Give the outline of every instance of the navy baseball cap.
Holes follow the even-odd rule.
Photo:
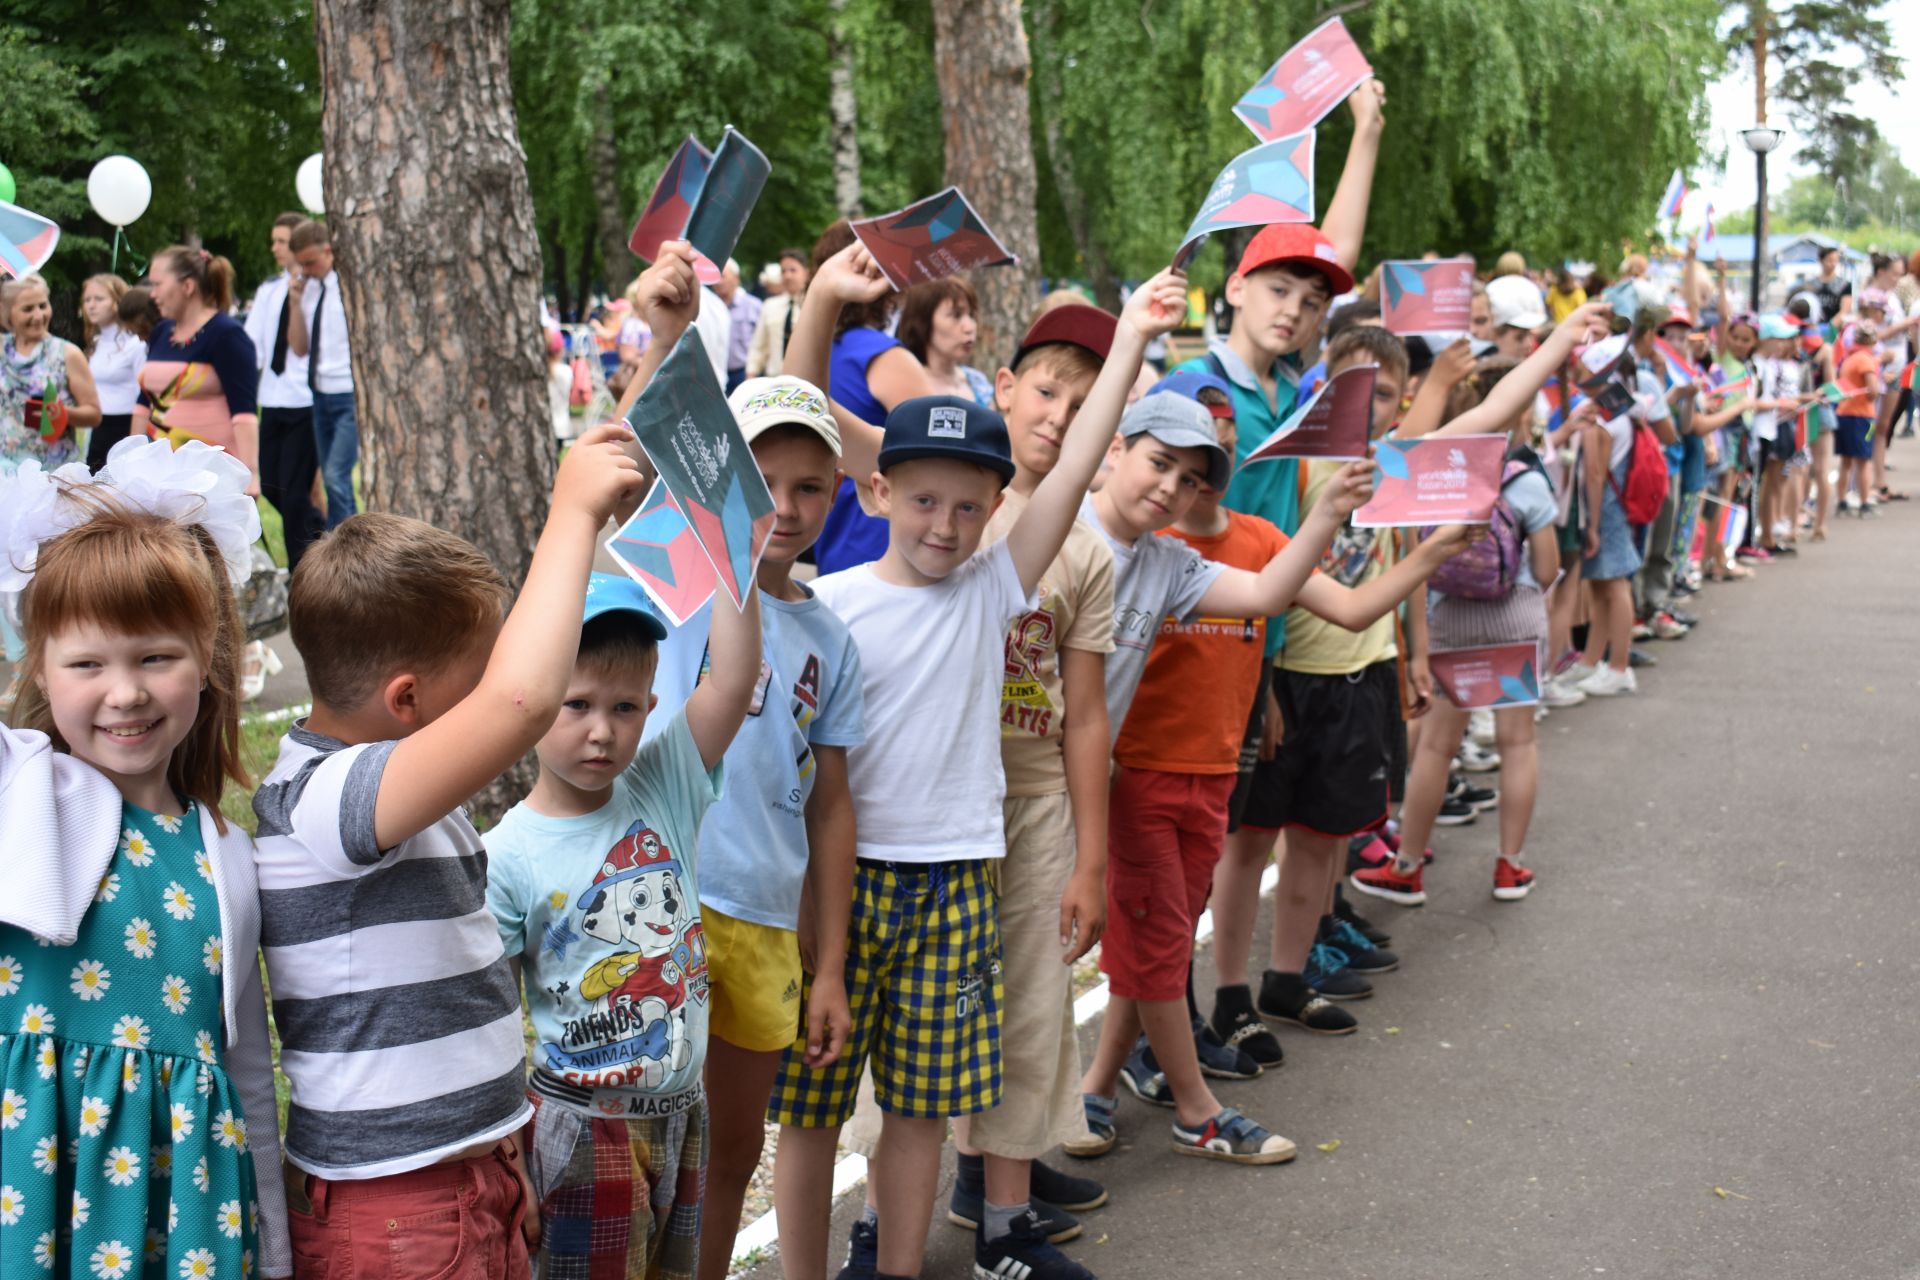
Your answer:
[[[594,571],[590,576],[583,615],[583,624],[608,613],[625,612],[637,615],[643,629],[656,643],[667,639],[668,627],[655,611],[643,588],[626,576]]]
[[[1172,393],[1197,402],[1200,390],[1211,390],[1226,398],[1227,403],[1222,406],[1205,406],[1214,417],[1234,417],[1231,388],[1225,380],[1215,375],[1195,370],[1176,370],[1150,387],[1144,394],[1148,396],[1164,393]]]
[[[1003,488],[1015,474],[1007,428],[1000,414],[969,399],[955,396],[929,396],[906,400],[894,408],[885,419],[883,443],[877,460],[881,472],[897,464],[917,459],[944,458],[976,464],[1000,475]]]

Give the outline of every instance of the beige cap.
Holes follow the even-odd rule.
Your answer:
[[[749,379],[736,388],[727,400],[744,437],[749,444],[770,428],[785,424],[795,424],[810,429],[822,439],[837,457],[842,453],[841,437],[826,396],[809,382],[796,377],[784,375]]]

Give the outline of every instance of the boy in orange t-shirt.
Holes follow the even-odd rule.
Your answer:
[[[1851,341],[1840,364],[1837,379],[1842,398],[1837,406],[1836,451],[1840,460],[1840,513],[1845,514],[1877,515],[1870,471],[1876,410],[1883,388],[1880,353],[1874,344],[1877,333],[1869,321],[1862,320],[1852,326],[1848,335]],[[1859,496],[1857,505],[1850,491],[1857,485]]]

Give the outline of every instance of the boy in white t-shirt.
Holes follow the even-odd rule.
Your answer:
[[[1169,331],[1185,311],[1184,278],[1169,270],[1136,292],[1117,329],[1108,361],[1061,444],[1060,456],[1005,539],[979,552],[988,522],[1015,470],[1005,423],[993,410],[953,396],[907,399],[888,414],[884,434],[841,414],[847,470],[869,476],[874,505],[889,522],[889,545],[881,560],[818,579],[813,589],[853,632],[863,667],[867,739],[849,754],[858,855],[845,978],[852,1025],[845,1052],[833,1064],[812,1070],[789,1052],[769,1114],[783,1125],[778,1170],[789,1186],[817,1188],[806,1217],[825,1220],[837,1131],[852,1113],[862,1070],[870,1059],[883,1123],[870,1174],[877,1193],[876,1277],[917,1276],[921,1265],[948,1118],[985,1112],[1000,1100],[1001,955],[990,864],[1005,854],[1000,713],[1008,625],[1035,604],[1034,590],[1065,542],[1082,499],[1116,426],[1148,341]],[[878,296],[891,286],[857,245],[821,265],[790,345],[786,368],[799,376],[819,375],[839,307]],[[1030,1208],[1015,1219],[1003,1252],[1022,1275],[1087,1276],[1052,1247]],[[807,1256],[788,1259],[800,1274],[819,1274],[817,1235]]]

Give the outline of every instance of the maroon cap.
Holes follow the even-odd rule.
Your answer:
[[[1320,231],[1308,224],[1295,224],[1271,224],[1262,228],[1248,245],[1235,273],[1244,277],[1269,266],[1291,266],[1318,272],[1326,278],[1333,295],[1344,294],[1354,287],[1353,275],[1340,263],[1336,247]]]
[[[1086,304],[1070,304],[1049,309],[1033,321],[1015,353],[1010,367],[1016,367],[1028,353],[1042,346],[1065,343],[1082,347],[1104,362],[1108,357],[1117,327],[1117,318],[1099,307]]]

